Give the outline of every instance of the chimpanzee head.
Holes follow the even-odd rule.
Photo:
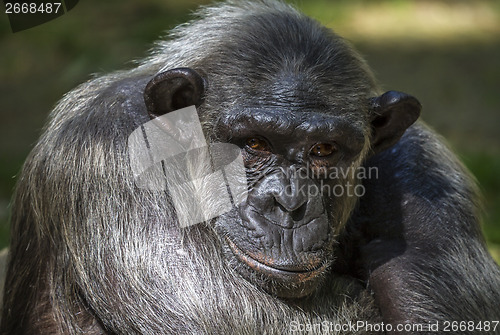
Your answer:
[[[292,19],[270,13],[256,17],[241,36],[233,26],[230,38],[208,59],[203,60],[203,67],[167,69],[152,79],[145,90],[145,98],[150,116],[155,117],[189,105],[197,105],[206,136],[212,141],[231,143],[240,146],[247,177],[248,193],[246,200],[214,221],[229,264],[253,283],[278,296],[292,298],[308,295],[316,289],[334,258],[336,241],[362,191],[358,173],[365,159],[392,146],[419,116],[421,104],[414,98],[401,92],[391,91],[380,95],[369,70],[359,56],[341,38],[306,17]]]

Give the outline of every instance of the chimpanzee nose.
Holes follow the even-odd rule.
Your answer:
[[[275,205],[280,208],[284,212],[288,212],[291,217],[293,221],[297,222],[302,220],[304,217],[306,212],[308,199],[306,198],[308,197],[298,198],[275,196]]]
[[[307,195],[299,190],[295,191],[295,190],[291,191],[293,193],[288,193],[290,191],[286,190],[281,193],[274,194],[275,201],[284,211],[289,212],[293,212],[299,209],[305,205],[307,201]]]
[[[278,192],[274,192],[275,205],[280,208],[284,212],[289,213],[294,221],[300,221],[304,216],[307,207],[308,197],[306,185],[298,175],[295,173],[283,179],[289,179],[283,185],[282,189]]]
[[[315,181],[304,171],[293,165],[274,172],[261,182],[257,182],[249,193],[246,205],[241,208],[247,216],[255,216],[258,211],[262,217],[266,218],[266,224],[270,223],[285,228],[297,228],[312,221],[322,215],[325,210],[319,187]]]

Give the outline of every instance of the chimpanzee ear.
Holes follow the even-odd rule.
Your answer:
[[[421,103],[414,97],[404,93],[395,91],[388,91],[380,96],[371,99],[371,124],[373,133],[372,144],[372,148],[375,153],[380,152],[397,143],[408,127],[412,125],[419,117],[421,109]]]
[[[147,85],[144,92],[144,100],[150,117],[154,118],[179,109],[193,105],[200,106],[205,89],[205,84],[203,79],[195,70],[188,68],[176,68],[157,74]]]

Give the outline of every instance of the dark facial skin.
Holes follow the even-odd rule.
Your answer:
[[[346,123],[340,118],[312,112],[298,112],[286,114],[276,110],[259,108],[244,112],[230,114],[219,120],[218,129],[220,137],[227,139],[241,147],[247,174],[249,189],[247,201],[239,206],[235,213],[217,220],[231,251],[227,256],[235,258],[244,265],[240,270],[246,277],[256,276],[265,288],[283,297],[300,297],[311,293],[317,286],[333,258],[333,249],[337,230],[341,224],[339,218],[342,202],[337,201],[332,194],[323,194],[322,187],[332,187],[341,181],[330,178],[324,172],[333,167],[348,167],[363,149],[364,139],[362,131]]]

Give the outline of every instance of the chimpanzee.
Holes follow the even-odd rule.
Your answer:
[[[88,81],[67,94],[53,110],[44,132],[20,172],[12,207],[12,236],[1,323],[1,334],[369,334],[396,333],[428,334],[441,332],[499,334],[500,270],[487,251],[478,223],[478,194],[473,179],[436,134],[418,120],[421,106],[416,98],[397,91],[381,92],[367,64],[344,39],[282,2],[262,1],[231,1],[200,9],[197,20],[173,30],[169,40],[161,42],[151,56],[133,69],[105,75]],[[199,223],[181,226],[179,218],[191,204],[179,198],[183,185],[172,185],[169,176],[178,174],[199,181],[204,171],[219,172],[211,147],[219,143],[238,150],[246,193],[239,201],[231,200],[229,209]],[[144,149],[139,154],[171,147],[150,131],[151,121],[191,142],[198,126],[206,145],[194,154],[177,153],[179,166],[165,160],[156,163],[168,187],[143,187],[134,175],[131,134],[144,135]],[[202,211],[231,190],[232,173],[219,174],[226,185],[204,200]],[[189,110],[199,124],[181,128]]]

